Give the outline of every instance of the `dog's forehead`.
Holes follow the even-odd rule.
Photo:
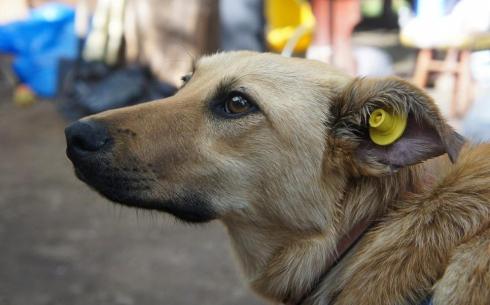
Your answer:
[[[261,64],[267,63],[272,64],[276,62],[295,61],[291,59],[274,54],[266,53],[260,53],[248,51],[234,51],[232,52],[227,52],[219,53],[209,56],[202,57],[199,61],[199,65],[205,67],[209,67],[224,66],[231,67],[238,66],[242,67],[249,64],[254,65],[254,68],[260,68],[262,65],[255,66],[254,64],[262,63]]]
[[[317,61],[295,58],[291,58],[269,53],[259,53],[247,51],[236,51],[234,52],[219,53],[214,55],[201,58],[196,65],[198,71],[201,70],[210,72],[217,77],[246,77],[250,75],[256,77],[274,77],[275,79],[296,77],[296,81],[322,78],[331,74],[339,73],[327,65]]]

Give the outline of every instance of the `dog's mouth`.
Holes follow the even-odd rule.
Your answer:
[[[118,167],[111,165],[111,161],[107,157],[101,157],[96,160],[76,160],[68,154],[74,166],[76,176],[103,196],[116,203],[135,208],[158,211],[172,214],[176,217],[186,222],[198,223],[210,221],[216,219],[218,215],[210,203],[204,195],[188,190],[173,195],[171,199],[162,198],[158,193],[158,187],[159,181],[157,176],[147,167]]]
[[[108,158],[103,156],[92,160],[78,160],[74,158],[70,158],[74,166],[76,176],[81,180],[109,199],[116,202],[129,205],[132,201],[136,204],[144,199],[151,193],[152,184],[157,182],[157,178],[149,174],[148,170],[137,167],[123,167],[113,166]]]

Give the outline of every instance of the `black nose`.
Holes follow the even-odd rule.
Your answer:
[[[65,128],[65,133],[67,144],[67,148],[70,150],[74,150],[80,152],[95,152],[100,150],[105,147],[109,144],[111,139],[106,127],[102,123],[93,121],[77,121]]]

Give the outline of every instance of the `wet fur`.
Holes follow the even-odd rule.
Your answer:
[[[388,305],[416,304],[433,293],[435,305],[452,304],[488,305],[490,285],[489,257],[490,185],[490,145],[463,145],[463,139],[448,126],[430,97],[415,87],[399,79],[353,79],[323,63],[248,52],[237,52],[214,55],[200,60],[191,78],[173,98],[108,112],[87,118],[104,123],[114,136],[114,148],[96,161],[108,168],[107,178],[88,177],[82,173],[83,179],[112,200],[136,206],[163,210],[189,221],[220,219],[227,229],[246,279],[256,292],[273,301],[294,304],[310,292],[303,304]],[[373,145],[367,135],[367,120],[371,111],[379,107],[410,115],[410,129],[399,143],[384,149]],[[229,91],[243,87],[254,99],[261,111],[239,119],[226,119],[213,112],[213,105]],[[324,277],[326,261],[335,255],[336,244],[355,224],[368,218],[374,225],[353,249]],[[78,171],[89,173],[86,163],[74,164]],[[116,181],[108,194],[103,190]],[[179,198],[200,198],[188,202]],[[181,206],[176,213],[175,204]]]

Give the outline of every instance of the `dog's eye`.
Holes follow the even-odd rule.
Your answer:
[[[181,79],[183,82],[188,82],[190,80],[191,76],[191,74],[189,74],[182,76]]]
[[[226,93],[217,94],[213,101],[210,105],[212,112],[219,117],[227,119],[236,119],[260,111],[259,107],[256,104],[252,98],[246,93],[241,90],[239,91],[230,91]]]
[[[186,84],[191,78],[192,77],[192,73],[188,73],[190,74],[187,74],[181,77],[182,82],[182,86]]]
[[[252,111],[256,109],[255,108],[254,104],[250,103],[243,95],[237,94],[233,94],[229,96],[224,105],[224,109],[226,113],[231,114],[244,114]]]

